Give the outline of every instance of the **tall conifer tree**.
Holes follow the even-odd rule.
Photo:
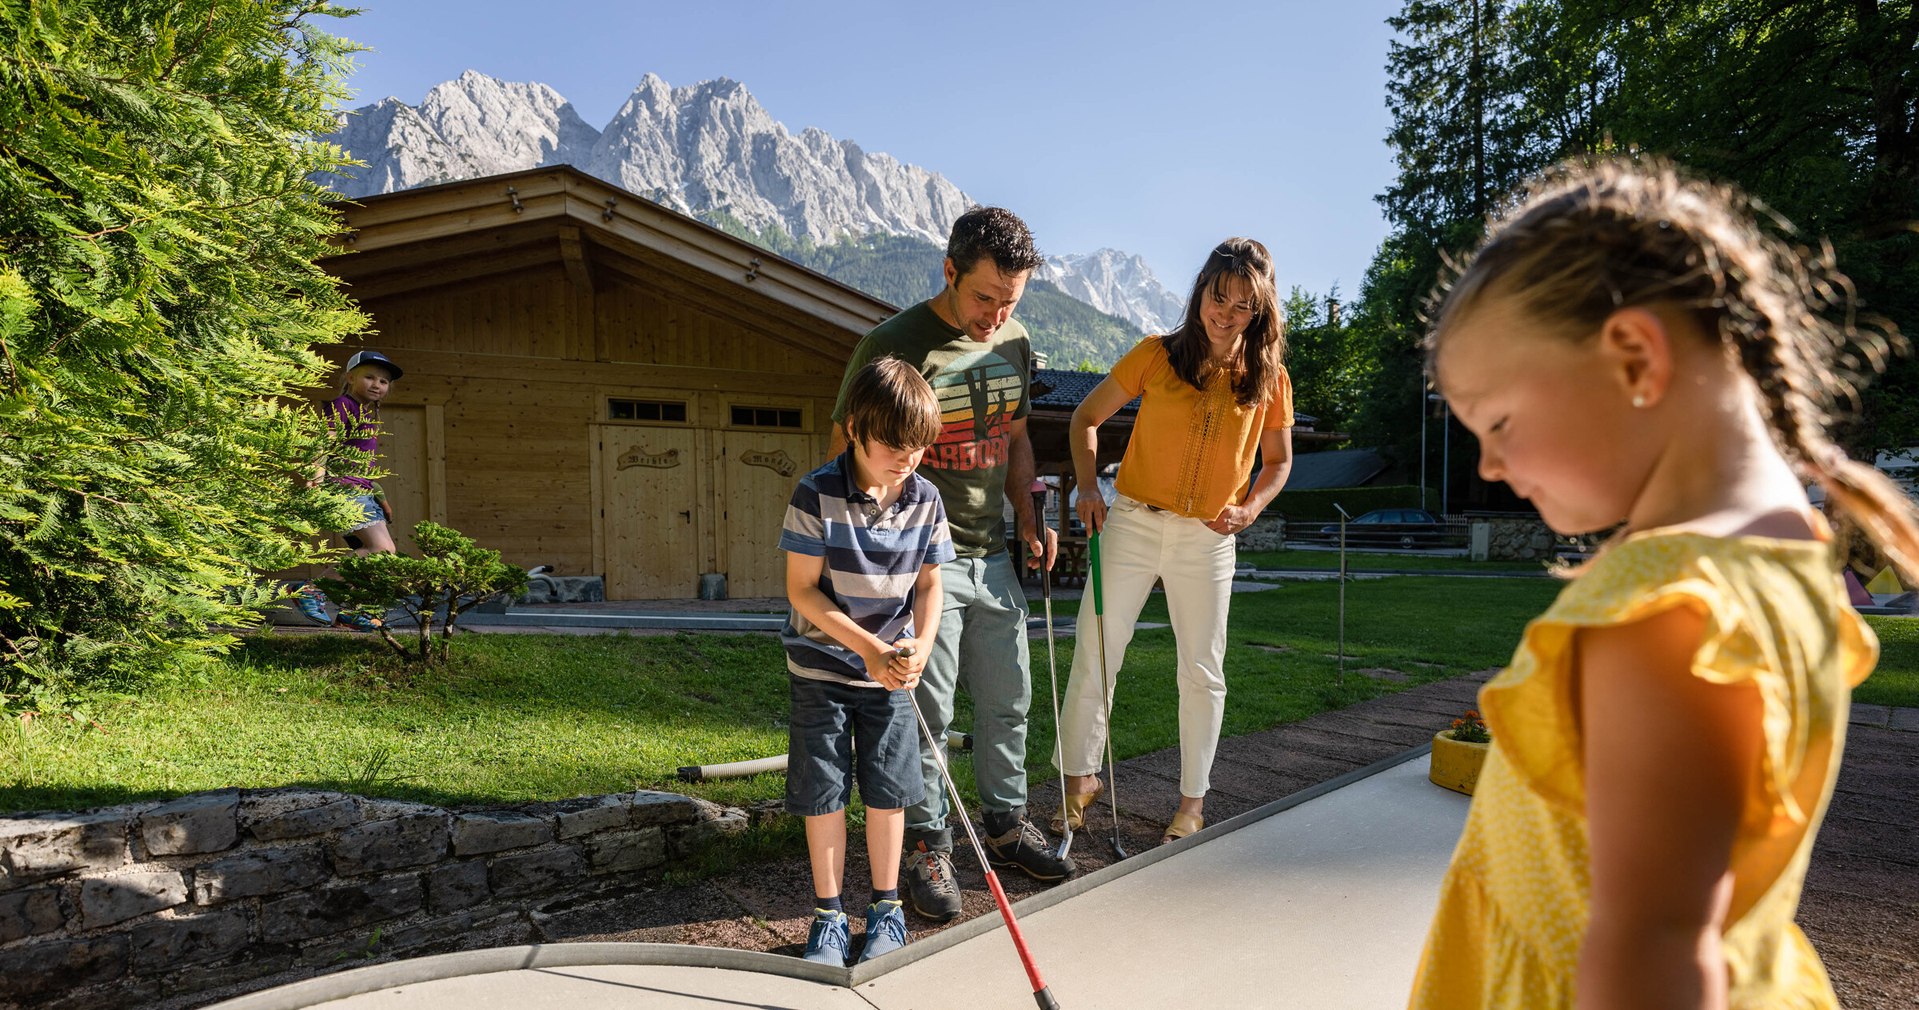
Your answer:
[[[330,132],[352,46],[316,24],[346,12],[314,0],[0,0],[0,693],[18,699],[104,672],[131,673],[232,641],[219,629],[251,623],[272,593],[257,576],[311,558],[314,530],[334,527],[346,507],[339,495],[303,479],[324,447],[322,426],[293,396],[322,379],[312,345],[346,339],[366,322],[315,263],[337,223],[312,175],[337,168],[343,153],[307,138]]]

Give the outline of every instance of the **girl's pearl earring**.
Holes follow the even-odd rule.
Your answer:
[[[1646,405],[1646,397],[1642,394],[1635,394],[1631,401],[1632,406],[1636,408],[1644,408]]]

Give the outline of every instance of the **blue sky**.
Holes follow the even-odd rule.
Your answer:
[[[470,68],[507,80],[546,82],[568,98],[591,125],[604,126],[647,71],[678,87],[721,76],[741,81],[789,131],[812,126],[943,174],[977,200],[1011,207],[1030,223],[1044,252],[1084,252],[1105,246],[1141,254],[1166,285],[1182,293],[1211,245],[1232,234],[1251,235],[1273,249],[1282,290],[1297,284],[1322,295],[1336,282],[1350,300],[1386,227],[1373,198],[1393,177],[1384,94],[1389,17],[1400,0],[1278,0],[1185,4],[1123,0],[933,5],[905,0],[813,3],[566,0],[536,5],[479,0],[363,0],[366,12],[339,25],[343,34],[370,46],[352,80],[355,107],[391,95],[417,105],[427,89]]]

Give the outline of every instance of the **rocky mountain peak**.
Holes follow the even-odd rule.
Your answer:
[[[1163,333],[1179,324],[1186,309],[1186,294],[1166,289],[1140,256],[1109,248],[1101,248],[1091,253],[1050,256],[1035,275],[1057,285],[1064,292],[1101,310],[1128,320],[1147,333]]]
[[[975,201],[939,174],[809,127],[794,136],[739,82],[723,77],[677,88],[647,72],[602,130],[587,124],[564,96],[545,84],[503,81],[472,69],[431,89],[417,108],[391,97],[340,116],[340,129],[328,137],[367,164],[350,178],[321,180],[346,196],[358,197],[424,185],[564,163],[684,213],[725,215],[751,231],[772,227],[820,245],[876,233],[917,237],[943,247],[952,221]],[[1041,275],[1075,297],[1151,331],[1177,316],[1181,298],[1168,296],[1138,258],[1109,249],[1092,254],[1053,257]]]
[[[504,166],[489,171],[511,171],[546,164],[575,163],[589,155],[601,132],[584,122],[570,102],[546,84],[505,82],[469,69],[455,80],[430,88],[418,111],[444,138],[466,149],[479,165]]]

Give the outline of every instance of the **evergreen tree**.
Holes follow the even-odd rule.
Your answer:
[[[1391,24],[1399,33],[1389,57],[1388,101],[1398,176],[1379,199],[1393,228],[1367,272],[1350,328],[1356,362],[1351,372],[1362,385],[1350,431],[1364,444],[1382,447],[1410,469],[1417,444],[1422,399],[1424,310],[1448,255],[1463,255],[1479,240],[1486,213],[1526,176],[1570,155],[1638,150],[1659,153],[1712,177],[1735,183],[1794,221],[1808,245],[1828,237],[1868,311],[1883,314],[1909,334],[1919,327],[1919,46],[1919,16],[1910,0],[1831,0],[1759,5],[1703,0],[1407,0]],[[1860,454],[1919,443],[1919,364],[1908,357],[1867,389],[1860,421],[1846,439]],[[1475,464],[1476,444],[1456,438],[1454,483],[1468,487]]]
[[[1827,0],[1765,5],[1678,0],[1562,0],[1561,33],[1576,47],[1601,53],[1618,74],[1617,94],[1599,107],[1604,127],[1619,144],[1659,152],[1710,176],[1734,182],[1792,221],[1805,241],[1830,240],[1840,267],[1853,279],[1866,310],[1889,318],[1909,335],[1919,331],[1919,14],[1911,0]],[[1910,446],[1919,440],[1919,363],[1909,356],[1868,387],[1860,417],[1846,439],[1859,451]]]
[[[1340,430],[1350,425],[1361,390],[1359,360],[1354,353],[1358,346],[1345,323],[1345,316],[1335,314],[1335,307],[1340,305],[1337,285],[1323,298],[1295,285],[1284,302],[1288,344],[1286,366],[1293,386],[1296,411],[1318,418],[1324,430]]]
[[[337,225],[309,174],[337,168],[342,151],[302,139],[329,132],[352,46],[315,26],[344,12],[318,0],[187,0],[128,4],[103,0],[0,0],[0,694],[45,706],[77,678],[109,671],[125,675],[232,641],[220,628],[252,623],[271,594],[255,575],[312,559],[314,531],[338,527],[349,506],[335,491],[304,486],[326,438],[316,414],[293,403],[295,391],[318,383],[322,363],[308,348],[358,332],[366,322],[315,263]]]

